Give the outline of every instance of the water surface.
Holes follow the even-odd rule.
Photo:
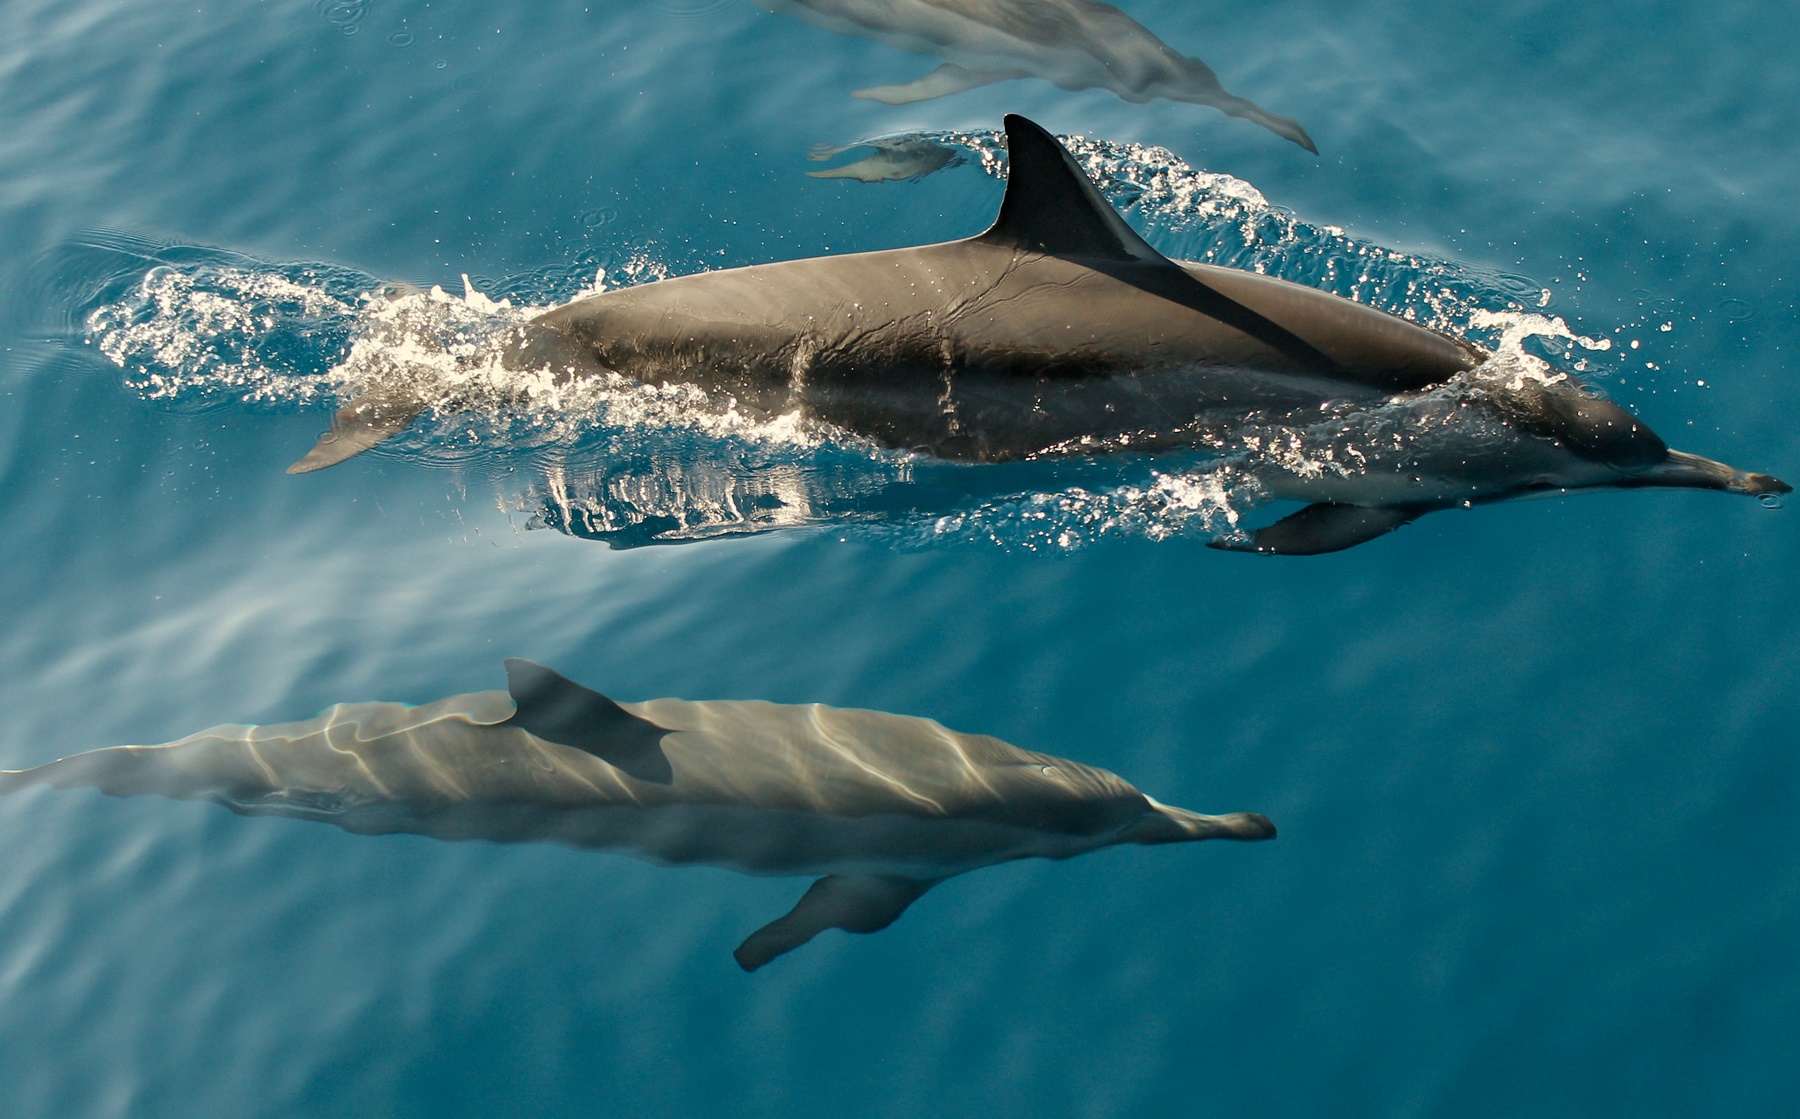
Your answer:
[[[2,767],[17,768],[96,746],[167,741],[216,723],[300,720],[337,701],[430,699],[499,685],[504,656],[528,656],[620,697],[748,698],[888,709],[1109,768],[1166,802],[1266,812],[1282,830],[1268,845],[1122,849],[1063,864],[1020,863],[945,883],[878,937],[831,935],[747,978],[729,950],[800,885],[563,850],[367,837],[196,805],[41,790],[0,804],[0,1086],[18,1116],[942,1113],[1107,1116],[1135,1110],[1473,1116],[1774,1112],[1795,1094],[1799,845],[1791,835],[1800,553],[1792,512],[1707,493],[1611,492],[1445,513],[1341,556],[1269,561],[1206,549],[1230,495],[1131,505],[1183,464],[1128,462],[969,476],[858,447],[694,424],[679,402],[597,422],[548,402],[444,416],[367,456],[306,478],[282,473],[324,427],[342,368],[403,298],[439,340],[477,345],[498,319],[590,289],[710,268],[964,237],[990,221],[1001,188],[978,155],[1007,110],[1086,139],[1132,221],[1167,254],[1254,266],[1495,341],[1534,315],[1548,331],[1518,344],[1573,363],[1677,446],[1792,478],[1797,251],[1793,11],[1768,4],[1529,6],[1128,3],[1132,17],[1217,70],[1229,90],[1303,121],[1321,157],[1211,109],[1017,81],[897,108],[850,98],[852,89],[914,80],[933,62],[736,2],[112,5],[14,0],[0,16],[0,490]],[[913,131],[965,141],[972,158],[910,183],[811,179],[810,148]]]

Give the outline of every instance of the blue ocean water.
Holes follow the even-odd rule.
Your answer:
[[[1800,546],[1793,511],[1703,492],[1608,492],[1442,513],[1366,546],[1318,559],[1259,559],[1204,547],[1247,503],[1166,462],[946,470],[875,450],[696,420],[679,398],[576,400],[472,380],[469,410],[435,416],[369,456],[302,478],[282,473],[325,426],[334,394],[355,379],[442,373],[443,350],[480,350],[521,313],[593,288],[767,260],[933,242],[981,230],[1001,193],[980,157],[1008,110],[1065,134],[1164,253],[1264,268],[1439,325],[1570,361],[1679,447],[1793,478],[1796,314],[1795,9],[1767,4],[1125,3],[1130,15],[1317,139],[1320,157],[1210,109],[1016,81],[898,108],[850,98],[851,89],[913,80],[934,62],[730,0],[626,0],[608,5],[320,0],[170,6],[10,0],[0,11],[0,600],[0,769],[104,745],[163,742],[217,723],[298,720],[340,700],[422,700],[500,685],[502,657],[527,655],[619,697],[755,698],[901,711],[1109,768],[1171,804],[1268,813],[1282,830],[1273,844],[1116,849],[1065,863],[1019,862],[946,882],[877,936],[832,934],[748,977],[729,953],[805,885],[560,849],[376,838],[172,801],[38,790],[0,802],[0,1098],[11,1116],[789,1114],[1109,1116],[1134,1112],[1484,1116],[1782,1112],[1795,1096],[1800,990],[1796,727]],[[916,131],[957,143],[965,161],[910,183],[811,179],[811,147]]]

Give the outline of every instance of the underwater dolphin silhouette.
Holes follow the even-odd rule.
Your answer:
[[[559,379],[616,372],[646,384],[695,384],[761,416],[801,413],[887,445],[968,463],[1226,445],[1232,437],[1275,418],[1306,447],[1342,448],[1355,469],[1311,470],[1267,459],[1251,470],[1269,496],[1312,503],[1272,526],[1214,544],[1234,550],[1307,555],[1338,550],[1377,537],[1430,511],[1549,491],[1603,487],[1691,487],[1763,496],[1791,492],[1786,482],[1671,449],[1636,417],[1572,379],[1480,374],[1487,350],[1329,293],[1245,270],[1168,260],[1129,227],[1053,136],[1016,114],[1005,119],[1010,174],[993,227],[976,237],[937,245],[767,264],[668,279],[581,299],[531,320],[509,360],[519,368],[548,369]],[[344,405],[326,436],[288,471],[299,474],[332,465],[381,442],[435,402],[400,386]]]
[[[1276,830],[1261,814],[1203,815],[1158,803],[1108,771],[1020,749],[992,737],[956,733],[929,719],[818,705],[664,699],[619,704],[528,660],[507,660],[508,690],[458,695],[417,707],[393,703],[342,704],[309,721],[263,726],[222,725],[166,745],[113,747],[79,754],[28,770],[0,772],[0,794],[38,785],[213,801],[239,813],[321,820],[359,834],[411,833],[447,840],[550,841],[581,848],[617,849],[663,864],[709,864],[758,875],[820,875],[791,912],[753,933],[734,953],[743,969],[753,971],[831,927],[864,934],[885,928],[936,882],[986,866],[1029,857],[1063,859],[1113,845],[1273,838]]]
[[[1199,59],[1181,55],[1115,6],[1091,0],[801,0],[757,0],[770,11],[796,16],[833,33],[865,38],[914,53],[947,59],[944,64],[914,83],[857,90],[856,97],[897,105],[958,93],[995,82],[1031,77],[1046,79],[1066,90],[1105,89],[1134,104],[1160,99],[1211,106],[1231,116],[1251,121],[1317,154],[1316,146],[1301,124],[1227,92],[1212,69]]]

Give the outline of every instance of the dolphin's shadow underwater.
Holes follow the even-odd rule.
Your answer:
[[[1089,0],[885,0],[757,0],[764,8],[800,18],[833,33],[864,38],[914,53],[944,58],[944,64],[913,83],[857,90],[855,97],[898,105],[951,95],[996,82],[1027,78],[1046,79],[1066,90],[1105,89],[1134,104],[1160,99],[1211,106],[1228,115],[1251,121],[1317,154],[1313,140],[1299,123],[1225,91],[1214,71],[1200,59],[1181,55],[1114,5]]]
[[[753,971],[831,927],[864,934],[884,928],[933,885],[954,875],[1029,856],[1062,859],[1118,844],[1158,844],[1213,839],[1261,840],[1276,835],[1270,821],[1254,812],[1207,816],[1158,803],[1110,772],[946,728],[928,719],[863,710],[739,701],[617,703],[530,661],[507,660],[508,690],[460,694],[418,707],[394,703],[339,704],[313,720],[264,726],[222,725],[166,745],[97,749],[22,771],[0,772],[0,795],[35,786],[94,787],[112,796],[154,795],[216,802],[240,814],[288,816],[327,822],[359,834],[411,833],[445,840],[538,841],[626,852],[661,864],[715,864],[752,875],[820,875],[791,912],[753,933],[734,953],[742,968]]]
[[[1129,227],[1053,137],[1020,116],[1006,117],[1009,180],[995,224],[977,237],[937,245],[767,264],[673,278],[580,299],[527,322],[505,360],[556,382],[621,375],[644,385],[690,385],[739,412],[765,419],[792,415],[892,447],[955,462],[979,463],[1239,448],[1277,430],[1283,443],[1238,466],[1267,497],[1310,503],[1276,524],[1213,542],[1230,550],[1312,555],[1352,547],[1435,510],[1574,489],[1679,487],[1764,496],[1791,492],[1784,481],[1669,448],[1646,424],[1566,374],[1502,366],[1478,346],[1327,292],[1240,269],[1168,260]],[[341,462],[401,430],[422,410],[450,402],[430,383],[385,386],[340,408],[328,434],[289,471],[302,474]]]

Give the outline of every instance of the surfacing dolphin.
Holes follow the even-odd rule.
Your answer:
[[[416,707],[393,703],[341,704],[310,721],[264,726],[223,725],[163,746],[102,748],[22,771],[0,773],[0,794],[33,786],[94,787],[113,796],[153,795],[218,802],[236,813],[317,819],[359,834],[411,833],[447,840],[540,841],[627,852],[663,864],[709,864],[758,875],[820,875],[791,912],[753,933],[734,953],[742,968],[753,971],[831,927],[864,934],[885,928],[933,885],[954,875],[1025,857],[1063,859],[1112,845],[1273,838],[1276,829],[1259,814],[1203,815],[1160,804],[1108,771],[1017,748],[992,737],[957,733],[927,719],[863,710],[739,701],[617,703],[530,661],[507,660],[508,691],[470,692]]]
[[[949,95],[997,82],[1030,77],[1046,79],[1066,90],[1105,89],[1134,104],[1160,99],[1211,106],[1231,116],[1249,120],[1317,154],[1317,147],[1300,123],[1225,91],[1214,71],[1198,58],[1183,56],[1115,6],[1093,0],[757,0],[765,9],[798,17],[833,33],[865,38],[914,53],[947,59],[942,66],[912,83],[857,90],[856,97],[897,105]]]
[[[647,384],[694,384],[762,418],[795,413],[891,446],[967,463],[1233,445],[1249,432],[1277,426],[1307,449],[1338,451],[1335,470],[1289,467],[1269,455],[1251,468],[1268,496],[1313,503],[1271,526],[1215,545],[1234,550],[1316,555],[1362,543],[1430,511],[1544,492],[1601,487],[1689,487],[1763,496],[1790,492],[1785,482],[1670,449],[1634,416],[1571,379],[1484,372],[1484,349],[1332,294],[1245,270],[1167,260],[1128,226],[1052,136],[1020,116],[1006,117],[1009,176],[998,219],[980,236],[939,245],[766,264],[664,280],[584,298],[533,319],[509,361],[563,379],[615,372]],[[436,402],[411,388],[351,401],[291,474],[324,468],[379,443]]]

